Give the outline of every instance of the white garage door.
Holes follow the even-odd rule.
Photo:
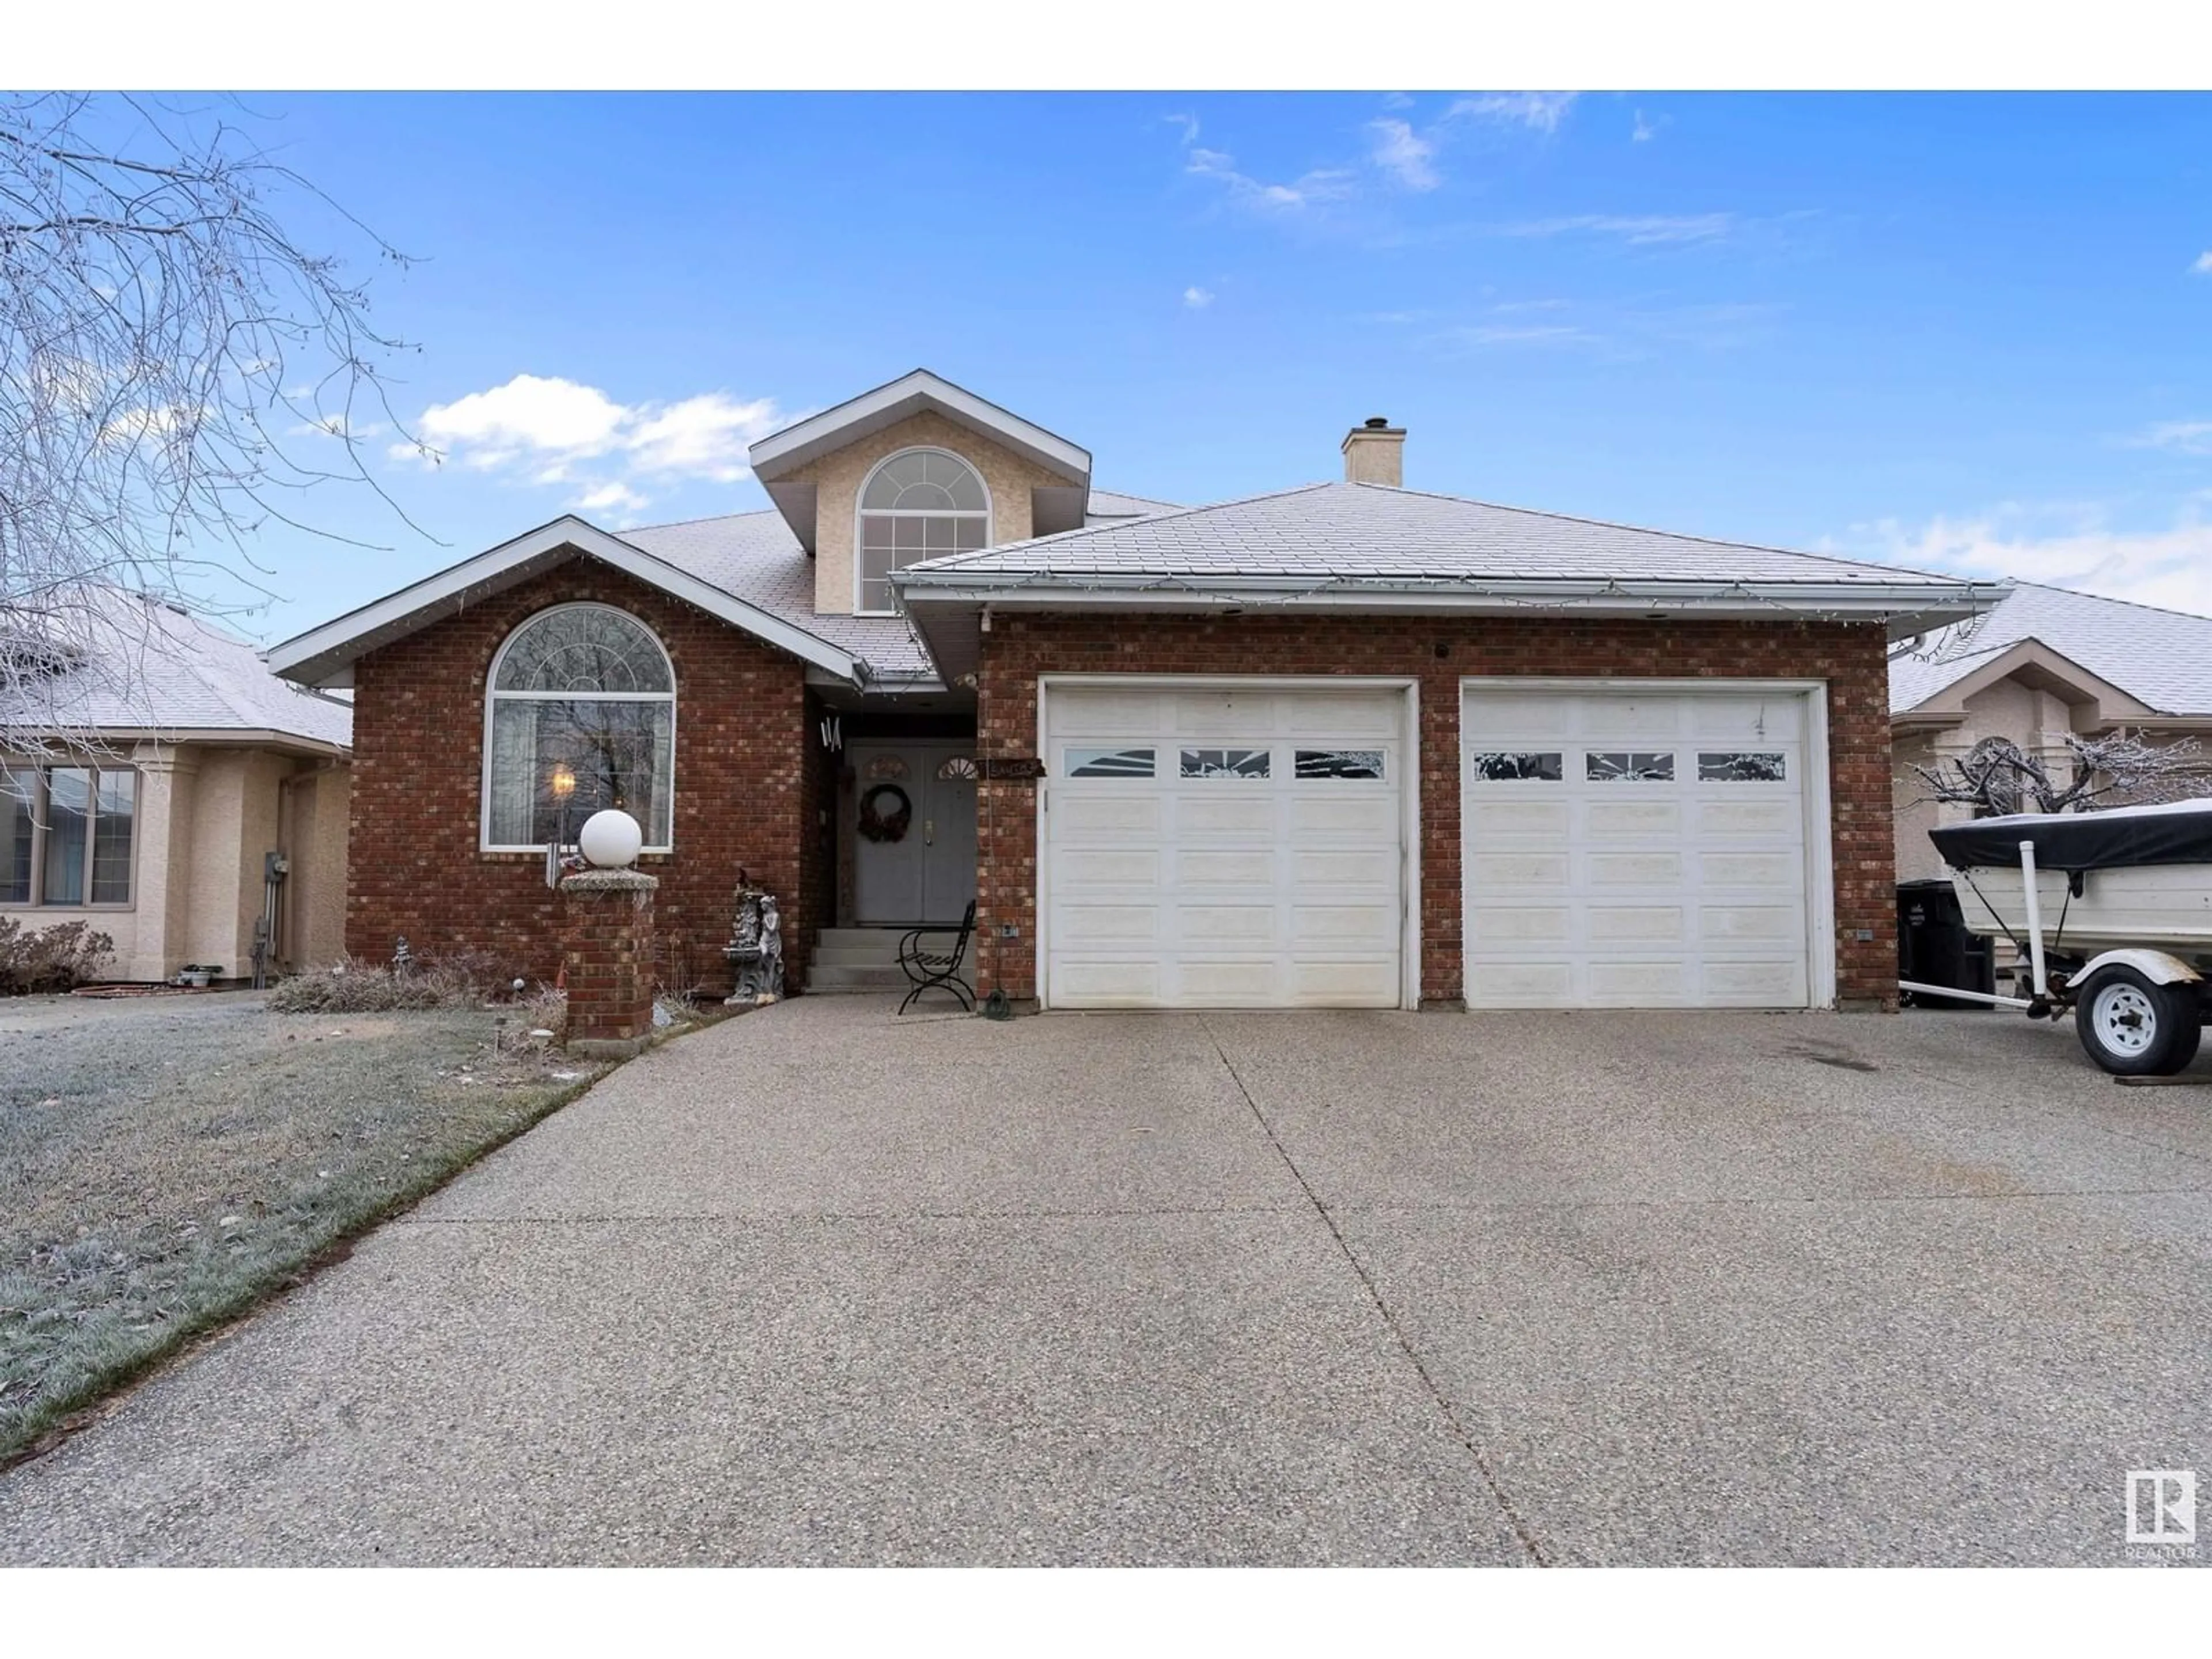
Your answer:
[[[1405,694],[1368,688],[1294,690],[1208,687],[1195,683],[1171,687],[1048,686],[1045,700],[1044,1001],[1057,1007],[1399,1006],[1401,1001]]]
[[[1467,1000],[1474,1007],[1694,1006],[1802,1007],[1808,1004],[1806,699],[1801,691],[1594,693],[1468,688],[1463,693],[1462,781]]]

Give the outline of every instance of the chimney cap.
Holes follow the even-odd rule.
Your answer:
[[[1364,427],[1370,429],[1388,429],[1389,423],[1388,418],[1382,416],[1368,416],[1364,423]]]

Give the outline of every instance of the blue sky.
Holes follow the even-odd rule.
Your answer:
[[[1145,94],[1123,96],[251,96],[257,137],[420,264],[374,279],[377,317],[421,348],[393,366],[395,406],[447,455],[438,468],[386,454],[392,434],[363,428],[363,451],[426,539],[366,494],[316,501],[314,521],[390,548],[370,554],[284,532],[258,550],[285,602],[241,623],[275,640],[573,508],[611,528],[764,507],[743,448],[785,420],[924,364],[1089,447],[1101,485],[1193,503],[1335,476],[1344,428],[1374,413],[1407,426],[1409,485],[1706,535],[2047,580],[2212,612],[2212,99],[2165,97]]]

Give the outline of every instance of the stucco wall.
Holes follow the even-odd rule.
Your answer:
[[[239,875],[243,837],[251,816],[247,799],[249,756],[241,751],[209,750],[198,755],[191,836],[185,865],[191,898],[180,944],[183,960],[222,966],[228,977],[250,974],[250,964],[239,950]]]
[[[297,969],[326,965],[343,954],[347,855],[349,833],[349,768],[340,763],[298,776],[291,786],[286,842],[291,868],[286,885],[287,924],[284,952],[289,964]]]
[[[1923,732],[1900,734],[1893,742],[1895,772],[1893,809],[1895,817],[1897,879],[1903,881],[1939,878],[1945,872],[1927,833],[1945,819],[1919,780],[1908,769],[1915,763],[1934,769],[1938,757],[1931,738]]]
[[[125,750],[138,773],[133,844],[132,897],[127,907],[0,906],[30,927],[82,918],[115,941],[109,978],[149,982],[169,978],[187,962],[219,964],[231,979],[250,976],[254,930],[263,903],[263,854],[285,847],[295,827],[279,821],[283,782],[317,767],[315,761],[264,749],[141,742]],[[338,951],[345,870],[342,769],[331,811],[337,823],[320,822],[311,831],[316,845],[303,882],[296,872],[285,901],[313,912],[314,960],[328,960]]]
[[[991,499],[990,538],[994,544],[1024,539],[1032,534],[1032,489],[1070,484],[1070,479],[1034,464],[942,416],[925,410],[784,475],[790,483],[814,483],[817,491],[816,611],[824,614],[850,614],[854,603],[854,543],[858,494],[863,480],[880,460],[902,450],[917,447],[943,447],[966,460],[982,477]]]
[[[1556,618],[1463,621],[1347,617],[1200,619],[1148,616],[1111,620],[1001,613],[983,639],[979,691],[979,752],[989,758],[1037,756],[1037,677],[1054,672],[1402,676],[1418,679],[1421,712],[1420,976],[1424,1000],[1450,1004],[1462,996],[1459,720],[1462,677],[1489,675],[1818,679],[1827,684],[1837,982],[1841,1000],[1894,1006],[1895,949],[1893,809],[1885,633],[1878,625],[1825,623],[1582,622]],[[979,788],[979,993],[1000,987],[1013,998],[1034,997],[1036,865],[1035,785],[988,781]],[[994,950],[1001,926],[1018,927],[1018,945]]]

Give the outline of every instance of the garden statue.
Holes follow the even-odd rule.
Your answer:
[[[760,914],[761,963],[760,967],[760,995],[770,1000],[781,998],[783,993],[784,964],[779,908],[773,895],[763,891],[761,897]]]
[[[734,895],[733,934],[723,952],[732,969],[732,989],[724,1006],[732,1006],[776,1000],[783,994],[783,961],[780,916],[774,895],[750,884],[748,873],[741,866]]]

